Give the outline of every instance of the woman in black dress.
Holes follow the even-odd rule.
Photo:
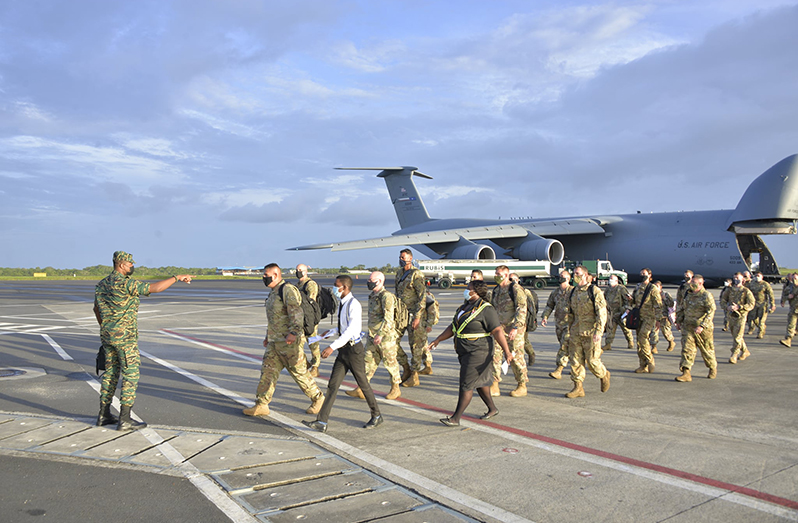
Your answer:
[[[512,354],[506,341],[504,331],[494,308],[484,299],[488,292],[488,285],[482,280],[472,280],[464,294],[467,301],[456,311],[453,321],[442,334],[429,344],[429,350],[434,349],[442,341],[455,336],[455,349],[460,363],[459,394],[456,410],[451,416],[439,420],[446,426],[459,426],[461,417],[471,401],[474,388],[489,410],[479,419],[490,419],[499,413],[490,394],[490,386],[493,381],[493,370],[494,338],[503,350],[507,362],[512,361]]]

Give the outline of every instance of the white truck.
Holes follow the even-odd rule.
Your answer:
[[[440,289],[447,289],[457,282],[467,283],[473,270],[478,269],[484,273],[484,277],[488,282],[492,281],[496,267],[503,265],[509,266],[510,272],[517,273],[523,282],[536,288],[542,288],[546,286],[547,280],[551,278],[551,263],[545,260],[527,261],[522,261],[511,259],[500,260],[448,259],[440,259],[438,260],[418,260],[418,267],[429,281],[437,284]]]

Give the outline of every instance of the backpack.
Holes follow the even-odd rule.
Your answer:
[[[439,320],[440,315],[438,302],[433,294],[429,291],[427,291],[426,298],[426,303],[425,305],[427,321],[427,326],[431,327],[437,324]]]
[[[409,313],[407,308],[403,301],[398,297],[396,297],[395,316],[394,318],[395,322],[395,328],[398,333],[403,333],[407,328],[409,324]]]
[[[332,323],[332,319],[336,312],[337,306],[336,300],[331,291],[331,289],[318,285],[318,292],[317,301],[320,308],[320,320],[330,316]]]
[[[320,308],[318,302],[310,297],[306,292],[303,285],[303,288],[298,288],[301,299],[301,309],[303,313],[303,331],[306,337],[312,335],[321,318]],[[279,287],[279,296],[284,303],[284,293],[285,283]]]
[[[645,302],[648,296],[650,291],[653,284],[649,283],[645,290],[639,306],[634,307],[630,309],[625,319],[625,324],[628,329],[635,330],[640,327],[640,309]]]
[[[537,314],[539,302],[536,293],[533,291],[529,291],[523,287],[527,300],[527,311],[526,324],[525,328],[526,332],[534,332],[537,328]],[[517,298],[515,294],[515,290],[514,283],[510,285],[511,290],[510,294],[514,304],[517,304]]]

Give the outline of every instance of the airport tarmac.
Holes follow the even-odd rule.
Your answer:
[[[505,376],[496,402],[501,414],[487,422],[477,419],[485,408],[475,396],[460,428],[447,428],[438,421],[456,406],[458,362],[450,341],[434,351],[433,376],[421,376],[421,386],[402,389],[401,399],[387,401],[388,374],[382,367],[372,380],[386,423],[372,431],[361,429],[369,415],[365,402],[339,393],[326,435],[302,426],[309,401],[285,372],[280,376],[269,418],[248,418],[240,410],[252,404],[259,373],[266,319],[262,304],[267,292],[258,279],[197,281],[142,299],[139,318],[142,371],[134,413],[150,424],[146,430],[124,433],[92,426],[99,406],[94,360],[100,340],[92,309],[94,282],[0,282],[0,512],[5,523],[45,516],[56,521],[417,521],[676,521],[798,521],[798,385],[795,379],[796,350],[778,344],[786,328],[786,308],[769,316],[766,339],[746,338],[752,357],[735,365],[728,364],[731,335],[721,331],[722,314],[716,313],[715,345],[719,360],[717,380],[709,380],[699,357],[691,383],[677,383],[679,347],[670,354],[661,338],[654,374],[634,374],[639,362],[618,332],[614,349],[601,357],[613,376],[610,391],[599,393],[599,381],[588,373],[584,398],[569,400],[563,396],[573,385],[565,372],[561,381],[549,378],[557,348],[553,326],[541,327],[530,336],[538,357],[529,371],[528,397],[512,399],[508,394],[516,386],[511,373]],[[462,299],[461,287],[444,291],[433,289],[440,302],[442,321],[430,335],[440,334]],[[354,295],[365,305],[368,292],[363,277],[355,281]],[[333,357],[322,363],[318,383],[325,390]],[[549,293],[540,290],[541,308]]]

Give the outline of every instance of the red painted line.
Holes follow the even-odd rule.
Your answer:
[[[798,502],[745,487],[705,477],[691,473],[611,453],[515,428],[502,425],[486,420],[466,416],[470,421],[502,431],[591,455],[672,476],[716,488],[740,494],[792,509],[798,510]],[[401,397],[395,400],[409,405],[431,411],[443,413],[450,413],[451,409],[445,409]],[[250,354],[227,347],[163,329],[161,330],[184,338],[203,343],[225,350],[252,357]],[[356,387],[355,383],[345,381],[341,383],[351,387]],[[374,390],[375,394],[385,396],[388,394]],[[318,376],[324,379],[329,380],[329,376]]]

